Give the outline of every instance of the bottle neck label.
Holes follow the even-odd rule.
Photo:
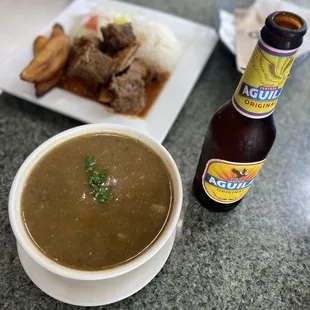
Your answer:
[[[207,162],[204,173],[202,177],[202,185],[207,195],[215,201],[224,204],[228,204],[233,203],[243,198],[248,191],[256,176],[263,165],[264,161],[248,163],[244,163],[232,162],[219,159],[212,159]]]
[[[232,99],[233,104],[237,111],[247,117],[257,119],[264,118],[272,114],[280,96],[289,73],[295,59],[297,49],[291,50],[282,50],[276,49],[268,45],[261,39],[259,39],[250,59],[246,69],[241,79]]]

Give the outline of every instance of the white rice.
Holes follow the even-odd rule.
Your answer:
[[[83,27],[84,23],[93,15],[99,16],[99,26],[96,32],[100,39],[104,39],[101,34],[100,27],[105,26],[113,21],[116,17],[125,17],[127,21],[132,23],[133,29],[136,36],[141,45],[138,50],[137,57],[143,60],[154,70],[159,73],[171,73],[180,59],[182,51],[181,45],[180,43],[172,31],[164,25],[153,21],[149,21],[136,13],[126,14],[96,5],[90,7],[90,13],[82,15],[76,16],[73,19],[72,36],[78,36],[87,35],[94,32]]]
[[[141,45],[137,53],[137,57],[143,60],[151,67],[159,73],[169,72],[171,73],[178,62],[181,56],[182,50],[180,43],[177,39],[172,31],[167,27],[161,24],[151,21],[132,21],[133,29],[138,41]]]

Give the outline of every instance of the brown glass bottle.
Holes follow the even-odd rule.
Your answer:
[[[230,190],[244,184],[246,190],[254,179],[245,176],[252,171],[243,168],[245,172],[242,177],[242,170],[232,173],[237,175],[235,179],[229,179],[226,172],[236,171],[234,165],[248,165],[253,168],[255,163],[264,161],[272,147],[276,136],[276,129],[272,112],[274,107],[269,109],[269,105],[276,104],[289,71],[289,68],[271,68],[279,62],[270,63],[270,57],[283,57],[287,61],[284,65],[292,65],[293,57],[289,58],[302,43],[303,37],[307,29],[305,21],[297,15],[287,12],[275,12],[268,16],[261,31],[261,37],[235,93],[234,97],[218,110],[212,118],[205,137],[193,184],[193,191],[198,201],[205,207],[213,211],[228,211],[234,209],[244,197],[236,190]],[[259,81],[259,70],[270,70],[274,70],[270,74],[283,70],[283,76],[274,78],[282,79],[282,87],[279,89],[266,78],[265,84],[253,86],[248,81]],[[265,109],[266,114],[255,112],[259,109]],[[217,163],[217,168],[210,169],[213,163]],[[262,101],[267,98],[276,98],[270,101]],[[242,100],[244,105],[239,105],[238,98]],[[257,66],[262,63],[262,69]],[[280,82],[274,80],[275,84]],[[240,192],[244,193],[242,187]],[[257,57],[262,57],[258,61]]]

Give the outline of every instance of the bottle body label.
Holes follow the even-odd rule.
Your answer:
[[[246,116],[252,118],[263,118],[272,114],[279,98],[294,61],[297,49],[291,50],[279,50],[271,47],[260,39],[257,44],[250,59],[246,69],[232,99],[233,104],[237,111]]]
[[[225,204],[233,203],[243,198],[249,189],[259,171],[265,161],[250,163],[241,163],[233,162],[217,159],[212,159],[207,162],[202,179],[202,185],[207,195],[212,199],[217,202]]]

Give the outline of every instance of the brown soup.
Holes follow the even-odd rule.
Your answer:
[[[26,228],[33,241],[45,255],[63,265],[80,270],[100,270],[123,263],[135,257],[151,245],[159,235],[169,216],[173,198],[171,182],[166,166],[158,156],[150,149],[139,141],[122,136],[105,134],[90,134],[71,139],[59,145],[47,153],[35,166],[28,177],[22,195],[22,214]],[[97,159],[96,170],[107,172],[108,176],[106,183],[112,195],[105,204],[96,199],[90,176],[96,174],[95,170],[86,171],[84,159],[88,156],[92,156]]]

